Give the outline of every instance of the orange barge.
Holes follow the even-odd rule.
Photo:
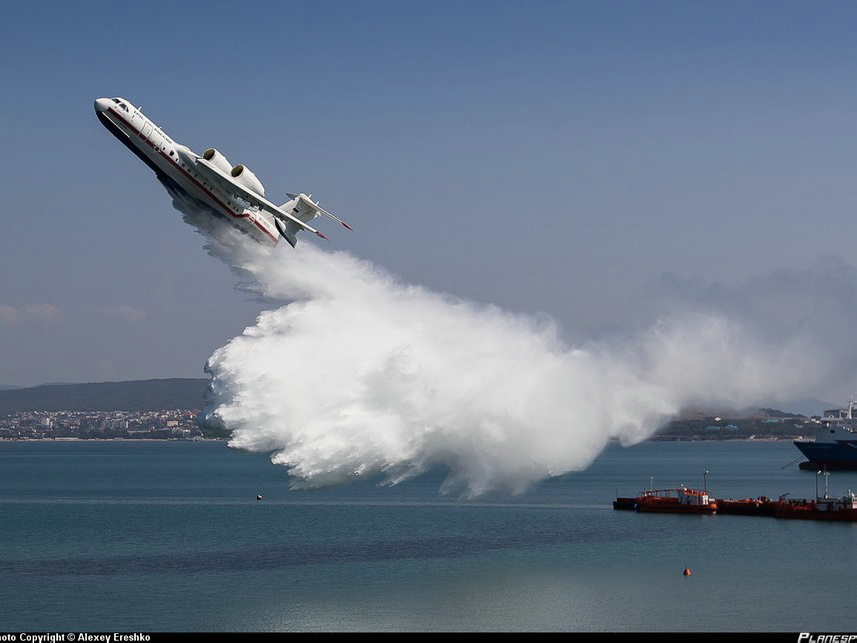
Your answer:
[[[848,494],[837,498],[818,498],[814,501],[804,500],[783,501],[776,503],[774,514],[775,518],[854,522],[857,521],[857,496],[850,492]]]
[[[717,502],[708,496],[707,492],[689,489],[682,486],[678,488],[643,491],[635,497],[617,497],[613,504],[613,508],[619,510],[634,510],[643,513],[714,514],[717,509]]]
[[[613,504],[614,509],[635,510],[642,513],[723,514],[757,516],[769,516],[777,518],[849,522],[857,522],[857,495],[849,491],[846,495],[832,498],[828,496],[827,485],[827,472],[825,472],[825,486],[824,495],[820,496],[816,488],[816,500],[789,500],[786,493],[777,500],[773,500],[766,497],[739,499],[716,499],[708,497],[707,488],[703,491],[688,489],[683,486],[673,489],[650,490],[641,492],[634,498],[626,497],[617,497]]]
[[[734,515],[765,516],[773,516],[775,511],[776,502],[763,496],[758,498],[734,499],[726,499],[718,500],[718,505],[719,513]]]

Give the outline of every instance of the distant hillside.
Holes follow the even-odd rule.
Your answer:
[[[47,385],[6,390],[0,390],[0,414],[37,410],[46,411],[107,411],[111,410],[148,411],[167,409],[198,409],[202,407],[204,393],[209,383],[208,379],[174,378],[117,382]]]

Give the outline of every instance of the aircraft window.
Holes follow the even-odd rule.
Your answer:
[[[117,98],[113,98],[112,100],[113,102],[118,104],[120,102]]]

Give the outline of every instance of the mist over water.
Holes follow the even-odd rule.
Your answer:
[[[272,454],[272,461],[288,468],[293,487],[317,487],[381,474],[390,484],[417,475],[434,465],[445,464],[451,471],[441,490],[472,497],[493,490],[519,493],[538,480],[587,467],[612,438],[629,445],[647,438],[685,406],[716,405],[738,408],[765,400],[803,395],[807,386],[829,378],[816,336],[796,329],[767,340],[760,325],[743,324],[713,311],[675,313],[629,336],[575,346],[563,343],[557,323],[545,315],[520,315],[404,283],[380,267],[345,252],[323,250],[303,237],[296,248],[266,248],[176,200],[186,219],[212,237],[207,249],[243,277],[240,287],[273,303],[252,325],[213,354],[205,367],[213,379],[204,418],[231,431],[231,447]]]

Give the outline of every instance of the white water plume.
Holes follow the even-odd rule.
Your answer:
[[[473,496],[492,490],[521,491],[534,481],[587,467],[612,438],[629,445],[649,437],[686,405],[719,404],[736,408],[776,396],[802,393],[804,384],[824,376],[812,341],[800,333],[768,343],[720,315],[676,315],[630,337],[574,347],[561,342],[556,323],[547,317],[515,314],[402,283],[379,267],[344,252],[327,252],[303,238],[296,248],[265,249],[230,230],[208,247],[250,280],[241,286],[281,305],[260,314],[257,322],[212,355],[206,367],[213,379],[205,417],[231,431],[230,446],[272,454],[272,461],[287,467],[294,487],[322,486],[381,474],[392,484],[442,463],[450,469],[443,489]]]

